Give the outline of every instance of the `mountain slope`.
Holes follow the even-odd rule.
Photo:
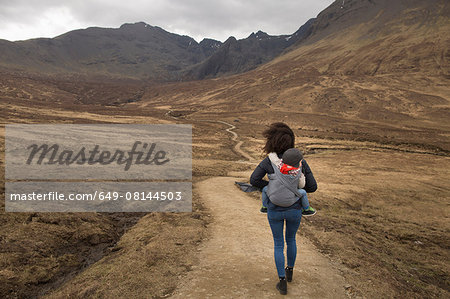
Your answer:
[[[254,68],[259,65],[269,61],[280,54],[283,50],[293,44],[294,40],[291,40],[291,36],[286,35],[282,36],[271,36],[263,32],[259,31],[256,33],[252,33],[247,39],[237,40],[231,36],[219,49],[202,63],[193,67],[186,75],[185,77],[193,79],[203,79],[209,77],[215,77],[219,75],[224,75],[244,72]]]
[[[258,66],[271,60],[279,55],[289,47],[304,39],[311,34],[312,26],[315,18],[309,20],[291,35],[271,36],[264,32],[260,31],[253,33],[246,39],[237,40],[232,36],[213,54],[203,62],[193,67],[184,74],[184,77],[188,79],[202,79],[239,73],[251,70]]]
[[[320,136],[340,132],[347,138],[352,138],[354,132],[366,132],[368,138],[385,142],[416,143],[445,152],[450,151],[450,143],[445,132],[449,129],[448,120],[450,116],[449,81],[450,41],[447,35],[450,31],[449,8],[448,1],[419,1],[411,0],[399,1],[394,5],[387,1],[354,0],[344,2],[350,5],[341,9],[341,1],[337,1],[318,16],[307,33],[282,55],[252,71],[218,80],[207,80],[203,82],[152,87],[152,91],[157,97],[143,97],[142,105],[155,104],[169,98],[184,111],[197,111],[197,107],[204,106],[197,114],[225,111],[231,114],[255,111],[255,118],[265,113],[284,119],[293,112],[298,113],[296,125],[313,130],[326,126]]]
[[[297,32],[292,35],[272,36],[260,31],[251,34],[248,38],[239,40],[231,37],[224,43],[211,39],[205,39],[198,43],[190,37],[170,33],[160,28],[141,23],[125,24],[118,28],[99,28],[95,27],[69,32],[55,38],[43,38],[14,42],[0,40],[0,64],[3,68],[45,74],[66,74],[103,75],[119,77],[129,77],[150,79],[160,81],[175,81],[181,78],[188,79],[202,79],[206,77],[215,77],[220,75],[240,73],[254,68],[258,65],[269,61],[280,54],[286,48],[293,44],[302,36],[303,32]],[[308,27],[310,22],[301,27]]]
[[[346,1],[336,1],[326,9],[319,14],[312,24],[310,35],[298,42],[294,47],[304,46],[314,43],[319,43],[326,38],[327,46],[333,49],[328,58],[324,57],[319,53],[294,53],[288,58],[311,55],[324,59],[327,63],[320,68],[322,72],[352,74],[369,74],[411,71],[412,72],[424,71],[436,74],[448,74],[448,68],[450,41],[448,37],[450,22],[450,10],[448,1],[438,0],[423,1],[413,0],[399,0],[395,1],[381,0],[348,0]],[[301,59],[307,65],[316,60]],[[321,52],[327,53],[325,42],[324,46]]]
[[[198,44],[193,38],[170,33],[160,28],[141,23],[125,24],[116,29],[108,28],[92,28],[72,31],[52,39],[42,38],[16,42],[0,41],[1,64],[6,67],[43,73],[71,73],[94,74],[106,74],[120,76],[128,76],[164,80],[169,80],[173,78],[176,72],[189,66],[200,62],[210,55],[222,43],[211,40]]]

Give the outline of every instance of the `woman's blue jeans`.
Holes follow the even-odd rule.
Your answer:
[[[301,210],[295,209],[291,209],[284,211],[277,211],[268,209],[267,216],[272,231],[274,242],[274,254],[275,262],[279,278],[280,277],[285,277],[285,267],[284,244],[284,239],[283,232],[285,222],[286,224],[286,232],[285,236],[287,245],[287,267],[294,267],[297,252],[296,239],[296,234],[301,221]]]

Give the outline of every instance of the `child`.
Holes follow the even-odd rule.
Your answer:
[[[316,212],[314,208],[310,207],[306,191],[302,189],[305,185],[305,177],[301,170],[301,162],[303,159],[302,153],[297,149],[291,148],[284,153],[281,159],[278,158],[277,154],[273,152],[268,155],[275,172],[278,170],[282,175],[287,175],[289,176],[284,178],[289,181],[294,182],[297,190],[292,190],[288,191],[288,188],[282,182],[274,183],[277,178],[275,174],[269,175],[269,185],[262,189],[262,199],[263,205],[260,212],[267,212],[267,202],[271,196],[272,198],[272,202],[276,204],[275,200],[281,192],[292,192],[290,198],[294,192],[294,198],[297,197],[301,199],[302,213],[303,216],[313,216]],[[293,204],[293,202],[287,202],[286,204]],[[299,183],[296,183],[297,179]]]

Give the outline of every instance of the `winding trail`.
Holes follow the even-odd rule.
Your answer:
[[[194,185],[200,200],[209,211],[213,220],[208,228],[209,236],[199,247],[199,264],[192,267],[192,271],[182,278],[177,288],[170,298],[265,298],[282,297],[275,288],[278,279],[273,256],[273,241],[266,214],[259,213],[260,202],[237,188],[234,182],[238,181],[247,180],[251,172],[235,172],[226,177],[213,177],[200,182]],[[297,235],[298,250],[293,282],[288,284],[288,298],[348,298],[345,288],[346,283],[336,266],[332,265],[327,258],[318,253],[317,249],[306,239]],[[242,141],[238,141],[238,133],[232,131],[236,127],[224,121],[213,121],[228,125],[226,131],[233,135],[232,140],[237,142],[234,148],[235,152],[249,160],[254,161],[252,157],[241,150]]]
[[[233,149],[238,155],[240,155],[246,159],[250,161],[254,160],[255,159],[241,149],[243,142],[238,140],[238,135],[237,133],[233,131],[233,130],[237,127],[233,125],[224,121],[217,120],[216,122],[224,124],[229,126],[230,127],[224,130],[231,134],[233,135],[233,136],[231,140],[236,142],[236,143]]]
[[[224,130],[231,134],[232,134],[232,136],[231,140],[236,142],[235,146],[233,147],[233,151],[237,154],[243,157],[249,161],[253,161],[255,159],[241,149],[243,142],[238,140],[238,136],[237,132],[232,131],[237,127],[227,122],[219,120],[198,120],[196,121],[213,122],[224,124],[229,126],[230,127]],[[173,110],[168,110],[165,115],[172,118],[176,120],[180,120],[177,116],[173,116],[172,114]]]

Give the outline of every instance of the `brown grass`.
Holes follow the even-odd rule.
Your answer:
[[[59,289],[44,297],[51,298],[121,298],[125,297],[136,298],[162,298],[171,293],[176,287],[183,274],[196,264],[196,247],[205,236],[205,231],[207,216],[197,204],[195,213],[151,213],[142,218],[134,227],[124,234],[111,253],[84,271]]]

